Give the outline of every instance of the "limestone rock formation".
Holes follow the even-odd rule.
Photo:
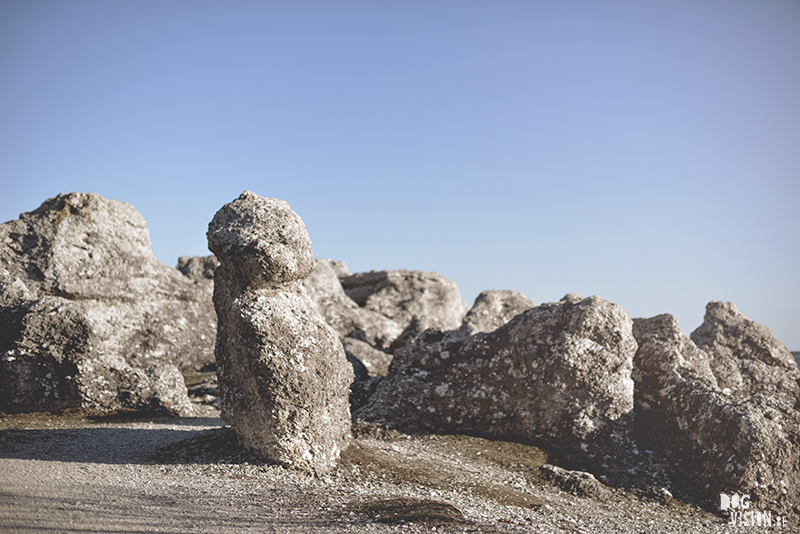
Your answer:
[[[741,391],[736,395],[719,387],[725,384],[729,375],[713,373],[714,359],[698,347],[680,329],[676,320],[670,314],[634,321],[634,335],[638,343],[633,376],[636,382],[636,433],[642,445],[663,455],[670,465],[671,477],[678,495],[714,508],[721,494],[750,494],[755,509],[769,509],[775,514],[798,511],[797,504],[800,500],[800,452],[796,445],[800,440],[800,415],[795,408],[796,402],[783,395],[774,395],[767,388],[747,397]],[[729,340],[727,346],[737,347],[725,356],[734,360],[740,356],[744,358],[775,345],[770,342],[760,348],[742,343],[742,351]],[[710,330],[709,325],[714,324],[715,311],[736,309],[729,305],[711,304],[702,332]],[[738,325],[746,324],[750,332],[763,331],[748,319],[735,315]],[[725,369],[738,369],[735,364]]]
[[[220,208],[208,226],[209,248],[221,262],[215,273],[214,302],[218,317],[216,355],[219,389],[222,395],[222,416],[248,448],[258,455],[286,466],[322,475],[334,468],[340,452],[349,439],[351,421],[348,400],[353,371],[335,331],[327,324],[303,286],[302,280],[314,270],[311,241],[300,217],[283,200],[264,198],[246,190],[238,199]]]
[[[517,291],[509,290],[487,290],[478,295],[473,306],[467,313],[461,326],[462,330],[469,335],[481,332],[492,332],[519,314],[531,308],[535,307],[535,303]]]
[[[340,279],[345,292],[363,310],[374,312],[368,319],[379,317],[382,321],[375,327],[368,321],[364,328],[365,340],[374,346],[392,353],[398,348],[414,341],[418,335],[428,328],[455,329],[461,325],[468,307],[461,297],[456,284],[439,274],[419,271],[398,270],[394,271],[376,271],[356,274]]]
[[[732,302],[710,302],[707,306],[703,324],[690,335],[695,344],[709,355],[711,368],[721,389],[728,390],[736,398],[745,398],[760,392],[780,396],[791,403],[800,398],[800,371],[790,351],[776,339],[768,328],[757,323],[739,311]]]
[[[0,226],[0,299],[2,328],[11,333],[4,337],[3,376],[36,381],[40,385],[3,381],[3,410],[26,411],[36,408],[9,392],[34,390],[40,386],[56,391],[69,382],[88,383],[93,375],[75,375],[75,369],[81,372],[107,367],[128,376],[118,383],[133,384],[144,379],[156,364],[174,365],[183,370],[195,369],[213,361],[213,343],[216,320],[210,300],[211,286],[198,286],[175,270],[160,264],[152,255],[146,222],[132,206],[91,193],[70,193],[48,199],[38,208]],[[53,337],[83,331],[91,337],[91,348],[71,351],[65,361],[58,352],[48,353],[50,332],[18,327],[22,317],[29,323],[35,320],[29,316],[41,309],[68,309],[72,311],[62,320],[43,320],[41,327],[53,328]],[[112,391],[112,379],[105,391],[118,400],[111,403],[88,397],[92,390],[75,386],[81,394],[64,397],[59,404],[64,408],[119,409],[138,409],[142,403],[129,393]],[[149,388],[142,383],[123,388]],[[176,395],[185,395],[185,386],[181,385]]]
[[[388,372],[389,366],[392,360],[392,355],[375,348],[365,341],[351,337],[342,339],[344,350],[351,354],[361,362],[365,367],[370,376],[385,376]]]
[[[316,304],[320,312],[325,318],[328,323],[337,333],[342,338],[347,337],[351,332],[365,328],[364,322],[361,311],[356,303],[345,294],[334,266],[334,261],[323,259],[316,259],[315,268],[302,282],[307,292]]]
[[[597,297],[546,304],[527,310],[493,332],[466,336],[463,332],[428,330],[413,344],[397,350],[387,377],[381,381],[366,405],[354,414],[360,419],[408,431],[452,432],[514,437],[533,441],[574,460],[600,468],[604,455],[617,446],[611,442],[628,439],[633,401],[632,361],[636,346],[631,330],[631,320],[623,308]]]
[[[457,327],[463,318],[466,308],[455,283],[436,273],[426,273],[419,271],[382,271],[349,275],[345,264],[327,259],[317,259],[315,269],[302,283],[326,320],[342,339],[346,350],[363,362],[372,377],[386,374],[394,350],[413,341],[424,329],[431,327],[450,329]]]
[[[219,265],[219,262],[214,255],[200,257],[184,256],[179,258],[176,269],[193,281],[202,283],[208,281],[213,280],[213,273]]]
[[[56,412],[67,409],[80,409],[97,414],[136,410],[153,410],[185,416],[194,414],[182,376],[174,365],[156,364],[143,369],[130,367],[118,354],[97,351],[98,335],[83,305],[58,297],[46,296],[16,308],[4,308],[0,313],[0,344],[2,379],[0,385],[0,410],[8,413],[29,412]]]

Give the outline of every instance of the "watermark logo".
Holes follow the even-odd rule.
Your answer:
[[[768,510],[762,510],[750,509],[751,505],[750,495],[746,494],[741,495],[737,494],[720,494],[720,510],[725,511],[730,510],[730,526],[737,526],[764,527],[787,527],[787,516],[782,516],[774,515]]]

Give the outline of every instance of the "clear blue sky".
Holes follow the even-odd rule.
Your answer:
[[[456,281],[469,304],[484,289],[517,289],[538,303],[559,300],[564,294],[599,295],[624,306],[634,318],[672,312],[688,334],[701,323],[706,302],[726,299],[772,330],[792,350],[800,349],[800,3],[796,0],[586,1],[150,1],[3,0],[0,4],[0,221],[11,220],[60,192],[91,191],[133,204],[148,220],[155,256],[172,267],[181,255],[208,255],[204,231],[216,210],[246,190],[287,200],[308,224],[316,256],[346,261],[353,272],[404,268],[439,272]]]

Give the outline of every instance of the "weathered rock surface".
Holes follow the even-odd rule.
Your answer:
[[[413,342],[414,338],[427,328],[454,329],[459,327],[469,307],[461,298],[456,283],[436,273],[429,273],[420,271],[398,270],[396,271],[374,271],[352,275],[341,279],[345,293],[363,309],[371,311],[388,320],[391,327],[381,325],[377,328],[364,328],[366,339],[372,345],[390,352],[402,345]],[[396,343],[399,337],[405,338],[402,344]],[[373,334],[380,327],[384,331]]]
[[[132,206],[91,193],[70,193],[48,199],[38,208],[0,226],[0,304],[3,308],[4,321],[28,315],[38,301],[47,297],[57,297],[64,300],[92,333],[91,351],[80,358],[122,360],[137,376],[156,364],[176,365],[183,371],[198,368],[213,361],[213,343],[216,320],[210,300],[211,286],[197,284],[155,260],[150,249],[149,235],[145,221]],[[49,373],[16,372],[12,367],[36,367],[28,358],[35,334],[31,329],[18,330],[12,325],[5,325],[16,333],[6,339],[5,351],[26,348],[4,364],[6,372],[20,379],[37,376],[54,390],[69,377],[78,381],[90,378],[72,376],[61,364],[41,363],[47,351],[39,350],[37,360]],[[70,397],[79,406],[63,405],[69,407],[104,406],[102,401],[86,398],[87,390],[79,397]],[[6,395],[7,409],[25,411],[33,408]],[[33,385],[3,383],[6,391],[24,391]],[[67,326],[52,320],[46,324],[57,331],[73,329],[67,318]],[[122,400],[134,398],[120,393],[121,409],[133,408],[141,404],[131,400],[128,407]],[[45,350],[48,332],[42,332]]]
[[[658,452],[667,459],[677,494],[712,508],[719,504],[719,494],[750,494],[755,509],[767,509],[775,513],[789,513],[800,501],[800,417],[795,407],[795,401],[786,402],[786,397],[763,390],[752,396],[734,395],[717,387],[725,383],[727,375],[716,375],[712,372],[714,360],[683,333],[672,315],[663,315],[647,319],[635,319],[633,331],[638,344],[633,375],[636,382],[636,431],[642,445]],[[750,345],[746,350],[729,352],[726,357],[736,360],[739,354],[746,358],[760,349]],[[707,331],[720,307],[711,302],[703,329]],[[752,322],[736,315],[738,323],[752,326]],[[733,310],[732,305],[723,305],[722,309]]]
[[[536,306],[534,302],[515,290],[487,290],[478,295],[473,306],[467,313],[461,326],[462,331],[470,335],[480,332],[492,332],[509,321],[518,314]]]
[[[384,375],[395,349],[410,343],[427,328],[453,329],[460,325],[467,308],[462,299],[455,283],[438,274],[418,271],[384,271],[347,275],[347,265],[327,259],[317,259],[314,271],[302,283],[325,318],[343,340],[345,348],[364,363],[372,376]]]
[[[219,260],[213,255],[200,257],[184,256],[179,258],[176,269],[193,281],[198,282],[203,282],[213,280],[213,273],[219,265]]]
[[[630,415],[633,409],[632,361],[636,346],[631,330],[632,322],[624,308],[596,297],[546,304],[527,310],[493,332],[466,336],[463,332],[428,330],[413,344],[396,351],[388,376],[379,383],[375,393],[355,415],[360,419],[407,431],[474,433],[530,440],[577,462],[593,466],[596,471],[611,473],[613,466],[603,467],[604,457],[630,438]]]
[[[757,323],[739,311],[732,302],[710,302],[707,306],[703,324],[690,335],[695,344],[709,355],[711,368],[721,389],[728,390],[736,398],[745,398],[760,392],[781,397],[790,404],[800,397],[800,371],[790,351],[776,339],[768,328]]]
[[[16,308],[4,308],[0,313],[2,324],[0,331],[0,367],[3,377],[0,387],[0,410],[8,413],[29,412],[56,412],[67,409],[82,409],[92,413],[105,413],[133,410],[153,410],[188,416],[194,415],[183,378],[175,366],[168,364],[155,364],[143,369],[130,367],[118,354],[97,351],[98,335],[83,305],[58,297],[47,296]]]
[[[356,303],[345,294],[334,266],[334,262],[326,259],[317,259],[315,263],[315,269],[303,280],[303,284],[308,294],[315,302],[320,312],[329,324],[341,338],[347,337],[355,330],[363,330],[365,326],[361,311]]]
[[[547,480],[563,490],[580,496],[604,499],[611,496],[611,491],[599,481],[590,473],[581,471],[567,470],[550,464],[546,464],[540,467],[540,471]]]
[[[367,370],[369,376],[385,376],[388,372],[389,366],[392,359],[392,355],[375,348],[364,341],[350,337],[342,339],[344,350],[351,354],[363,363]]]
[[[222,416],[248,448],[258,455],[286,466],[318,474],[330,472],[350,436],[349,387],[353,377],[353,369],[334,330],[329,326],[304,288],[301,280],[314,270],[311,241],[300,217],[283,200],[264,198],[246,190],[239,198],[220,209],[210,223],[208,232],[209,248],[221,262],[215,273],[214,302],[218,317],[216,354],[219,389],[222,395]]]

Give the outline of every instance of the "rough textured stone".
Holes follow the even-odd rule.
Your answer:
[[[710,364],[720,388],[727,390],[736,398],[745,398],[760,392],[780,396],[791,403],[800,398],[800,371],[790,351],[776,339],[768,328],[757,323],[740,312],[732,302],[710,302],[707,306],[703,324],[690,335],[695,344],[710,356]]]
[[[547,304],[527,310],[493,332],[466,336],[463,332],[428,330],[415,343],[396,352],[387,377],[381,381],[368,403],[355,414],[358,418],[407,431],[429,431],[508,436],[530,440],[577,461],[599,468],[613,441],[628,439],[630,413],[633,408],[632,360],[636,347],[631,331],[631,321],[624,309],[596,296],[585,299]]]
[[[176,269],[193,281],[198,282],[203,282],[213,280],[213,273],[219,265],[219,260],[213,255],[201,257],[183,256],[179,258]]]
[[[462,331],[470,335],[480,332],[491,332],[505,324],[517,315],[531,308],[535,307],[535,303],[517,291],[509,290],[487,290],[478,295],[473,306],[467,313],[461,326]]]
[[[600,499],[608,498],[612,493],[590,473],[579,471],[567,470],[550,464],[546,464],[540,467],[540,471],[547,480],[563,490],[584,497],[592,497]]]
[[[209,226],[209,245],[221,264],[228,265],[231,276],[255,288],[284,283],[305,278],[314,270],[315,266],[310,240],[304,223],[284,200],[260,197],[246,190],[238,199],[217,212]]]
[[[467,311],[468,307],[461,297],[456,284],[438,273],[429,273],[418,271],[398,270],[394,271],[375,271],[357,274],[340,279],[345,293],[363,309],[375,312],[367,317],[364,332],[366,341],[377,348],[392,352],[401,346],[413,342],[416,337],[428,328],[455,329],[460,326]],[[374,325],[370,322],[377,316],[384,321]]]
[[[83,305],[62,298],[47,296],[19,307],[3,309],[0,315],[3,324],[0,345],[0,368],[4,377],[0,386],[0,410],[11,413],[35,411],[55,412],[67,409],[81,409],[94,413],[105,413],[134,410],[154,410],[185,416],[194,415],[183,378],[175,366],[167,364],[155,364],[144,369],[131,367],[120,355],[98,351],[98,337]]]
[[[347,277],[351,275],[347,264],[343,261],[336,261],[329,259],[322,260],[330,263],[329,264],[332,268],[338,278],[342,278]]]
[[[634,334],[638,343],[633,376],[636,382],[636,432],[641,444],[663,455],[667,460],[677,496],[693,500],[713,510],[718,503],[720,494],[750,494],[755,509],[767,509],[776,514],[797,511],[800,499],[800,417],[793,402],[786,402],[786,396],[775,396],[766,391],[748,397],[736,396],[717,387],[717,379],[712,372],[712,358],[696,346],[679,328],[677,321],[669,314],[647,319],[635,319]]]
[[[343,338],[349,335],[353,330],[365,328],[361,311],[356,303],[345,294],[331,260],[317,259],[315,263],[315,269],[302,281],[307,292],[316,304],[320,312],[332,328]]]
[[[375,348],[364,341],[350,337],[341,339],[345,350],[359,360],[366,367],[369,376],[385,376],[388,372],[389,366],[392,360],[392,355]]]
[[[215,273],[214,302],[218,317],[216,354],[219,389],[222,395],[222,416],[248,448],[258,455],[286,466],[322,475],[334,468],[341,450],[348,442],[351,425],[348,398],[353,369],[334,330],[327,324],[300,281],[314,269],[310,238],[300,217],[283,200],[263,198],[247,191],[236,200],[220,209],[210,223],[208,232],[209,248],[221,262]]]
[[[149,235],[145,221],[132,206],[91,193],[70,193],[48,199],[38,208],[0,226],[0,305],[5,309],[4,318],[25,315],[35,301],[53,296],[68,300],[93,334],[93,351],[104,358],[120,358],[130,367],[141,371],[157,364],[172,364],[187,372],[213,362],[213,342],[216,323],[209,284],[197,284],[155,260],[150,249]],[[14,343],[4,350],[30,345],[30,340],[15,337]],[[65,376],[44,373],[42,380],[63,381]],[[14,401],[15,410],[26,411],[24,403]],[[22,356],[16,356],[14,365],[23,365]],[[79,403],[82,407],[89,401],[84,397]],[[55,322],[50,326],[56,329],[63,328]],[[25,335],[34,335],[28,328]],[[24,353],[32,354],[30,347]]]
[[[326,320],[337,332],[348,350],[366,365],[372,376],[385,375],[393,350],[412,342],[421,332],[430,327],[449,329],[458,327],[467,307],[460,296],[456,284],[438,274],[412,271],[381,271],[341,277],[347,268],[342,263],[318,258],[315,270],[302,282]],[[353,300],[352,296],[358,296],[358,302]]]

